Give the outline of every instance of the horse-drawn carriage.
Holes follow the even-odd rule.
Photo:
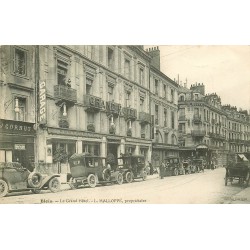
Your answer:
[[[93,188],[99,183],[102,184],[112,183],[123,184],[123,176],[122,172],[118,169],[112,169],[106,162],[106,158],[98,156],[93,155],[89,153],[82,153],[80,154],[74,154],[70,157],[69,162],[70,167],[71,177],[69,181],[69,184],[72,189],[75,189],[83,185],[88,185]]]
[[[225,181],[225,185],[227,185],[229,181],[231,184],[236,180],[238,180],[239,184],[243,186],[244,185],[247,187],[249,185],[250,177],[250,163],[248,159],[246,158],[244,154],[229,154],[228,157],[228,163],[226,169]]]

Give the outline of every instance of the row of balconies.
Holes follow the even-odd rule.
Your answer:
[[[114,101],[109,101],[105,103],[101,98],[91,95],[84,95],[84,102],[85,110],[89,112],[98,112],[98,111],[106,109],[107,113],[113,114],[115,116],[123,115],[124,116],[126,120],[136,120],[137,118],[137,110],[129,107],[121,107],[121,104],[113,102]],[[55,85],[54,88],[54,95],[56,99],[57,97],[57,104],[61,105],[61,103],[65,102],[70,106],[74,105],[77,101],[77,95],[76,90],[64,85]],[[148,124],[151,123],[151,117],[149,113],[143,112],[139,112],[139,117],[140,123]]]

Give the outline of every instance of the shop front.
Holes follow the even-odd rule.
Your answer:
[[[39,163],[39,171],[42,172],[51,173],[66,174],[70,172],[68,161],[71,156],[75,153],[81,153],[86,152],[90,153],[94,155],[101,156],[102,152],[102,135],[94,133],[83,131],[72,130],[59,128],[54,128],[48,127],[46,131],[46,146],[45,144],[46,150],[44,157],[44,159],[40,158]]]
[[[27,168],[31,171],[33,170],[34,162],[35,162],[34,145],[35,134],[36,132],[34,129],[34,123],[30,123],[26,122],[9,120],[0,119],[0,162],[18,162],[22,164],[22,166]]]

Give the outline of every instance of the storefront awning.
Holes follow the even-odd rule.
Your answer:
[[[245,156],[244,154],[238,154],[239,157],[244,161],[248,161],[248,160]]]

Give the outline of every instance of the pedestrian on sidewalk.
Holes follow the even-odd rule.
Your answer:
[[[153,175],[154,169],[153,171],[153,167],[150,161],[149,163],[150,175]]]
[[[160,170],[159,173],[160,171],[159,176],[161,179],[164,179],[165,167],[165,165],[163,161],[160,163],[160,168],[158,169]]]

